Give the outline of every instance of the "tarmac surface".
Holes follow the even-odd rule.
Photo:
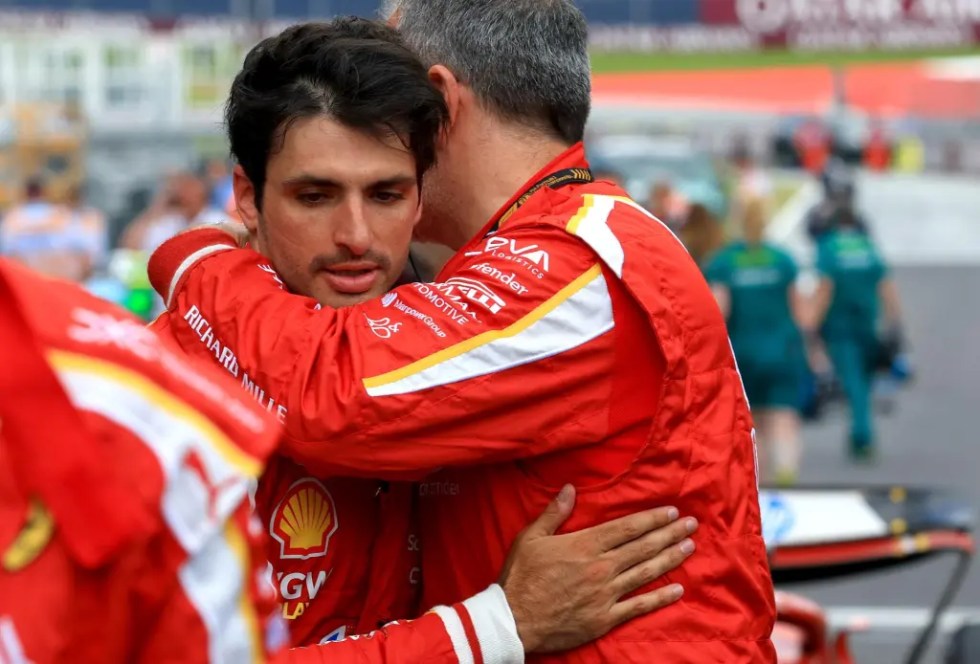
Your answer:
[[[886,255],[892,262],[903,301],[906,330],[917,374],[916,382],[900,393],[894,413],[879,416],[880,461],[873,467],[853,467],[844,456],[847,411],[839,409],[806,428],[802,481],[864,484],[900,483],[931,487],[947,487],[961,494],[980,515],[980,349],[980,187],[974,181],[932,177],[870,176],[860,180],[861,204]],[[853,640],[858,664],[900,664],[953,569],[952,559],[931,560],[892,571],[837,581],[786,587],[814,599],[827,609],[832,623],[842,625],[857,617],[868,618],[872,629]],[[965,621],[980,623],[980,562],[975,562],[924,664],[942,663],[941,652],[952,630]],[[806,186],[775,221],[771,233],[791,247],[804,263],[809,257],[807,242],[793,216],[816,198],[816,189]]]

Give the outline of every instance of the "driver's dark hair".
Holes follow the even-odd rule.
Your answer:
[[[419,182],[436,160],[436,141],[449,115],[441,93],[429,82],[426,69],[412,51],[405,46],[396,31],[379,22],[351,17],[296,25],[260,42],[247,54],[241,72],[236,76],[224,111],[231,152],[255,188],[256,203],[260,208],[269,157],[281,148],[286,134],[294,121],[313,116],[327,116],[347,126],[381,136],[393,131],[414,155]]]

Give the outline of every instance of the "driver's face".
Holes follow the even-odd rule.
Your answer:
[[[378,138],[321,116],[299,120],[286,133],[282,149],[269,157],[261,212],[255,209],[252,185],[239,168],[235,173],[235,191],[243,221],[257,240],[257,249],[267,256],[290,290],[313,297],[327,306],[341,307],[372,299],[389,290],[401,273],[407,259],[413,229],[418,220],[420,211],[414,157],[395,136]]]

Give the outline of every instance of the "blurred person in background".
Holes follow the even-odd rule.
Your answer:
[[[593,169],[593,175],[597,181],[606,181],[614,184],[622,188],[625,188],[625,180],[622,174],[618,171],[607,168],[602,169]]]
[[[812,333],[818,330],[849,404],[851,420],[848,448],[851,458],[861,461],[874,459],[876,451],[871,397],[875,373],[881,366],[883,349],[899,349],[902,344],[901,312],[897,287],[883,258],[866,230],[866,226],[853,206],[838,207],[831,226],[819,235],[816,266],[820,279],[814,296]]]
[[[823,171],[832,155],[833,149],[833,138],[825,123],[820,118],[812,117],[801,123],[794,135],[793,140],[803,168],[813,174],[818,174]]]
[[[893,164],[896,171],[903,173],[920,173],[925,169],[926,161],[925,143],[914,126],[903,126],[894,139],[894,153]]]
[[[107,218],[103,211],[89,204],[86,200],[81,186],[72,186],[69,191],[66,203],[74,216],[73,223],[79,234],[81,241],[85,243],[92,262],[92,269],[97,270],[105,266],[109,251],[109,230]]]
[[[122,248],[150,253],[166,240],[191,226],[221,223],[228,220],[222,208],[213,207],[210,202],[210,193],[204,179],[187,172],[179,172],[167,178],[149,208],[145,211],[126,228],[120,242]]]
[[[53,203],[45,196],[44,183],[35,177],[26,183],[23,203],[13,207],[0,220],[0,253],[10,257],[45,275],[80,283],[88,278],[99,261],[103,259],[106,239],[104,221],[96,216],[82,215],[68,206]]]
[[[736,357],[757,427],[763,481],[783,486],[793,485],[798,475],[801,457],[800,418],[799,411],[803,384],[804,348],[799,324],[804,314],[804,301],[796,285],[798,269],[794,260],[785,250],[764,241],[768,209],[765,201],[757,198],[747,203],[741,221],[742,239],[733,242],[716,254],[706,267],[706,277],[725,316]]]
[[[774,188],[771,178],[765,169],[759,166],[748,142],[745,138],[738,138],[735,143],[731,157],[735,180],[734,187],[734,204],[733,215],[735,219],[744,219],[745,215],[744,207],[758,200],[768,201],[772,197]]]
[[[226,210],[229,200],[233,199],[233,183],[232,170],[226,158],[212,158],[205,162],[203,176],[209,190],[210,207],[219,210]]]
[[[867,140],[863,150],[862,161],[864,167],[870,171],[880,172],[889,170],[892,164],[893,148],[884,121],[875,118],[871,123]]]
[[[653,184],[648,198],[647,209],[652,215],[665,224],[676,234],[686,221],[689,210],[688,202],[674,188],[670,182],[664,181],[658,181]]]
[[[237,249],[238,237],[215,241],[213,228],[189,232],[163,245],[150,263],[154,285],[167,296],[175,330],[187,352],[207,353],[197,328],[236,354],[238,367],[282,404],[288,435],[284,451],[315,473],[437,472],[421,490],[425,603],[463,596],[495,575],[513,538],[548,497],[547,487],[561,476],[583,488],[572,527],[608,519],[670,496],[711,519],[701,522],[697,555],[676,573],[685,590],[683,602],[637,620],[580,650],[537,661],[643,661],[651,651],[668,661],[771,662],[774,600],[761,529],[751,421],[721,315],[697,267],[669,231],[611,183],[593,182],[581,141],[591,102],[586,24],[570,0],[486,2],[471,0],[427,0],[395,3],[392,19],[424,58],[429,78],[446,99],[450,120],[437,142],[439,161],[426,175],[421,192],[408,164],[399,195],[381,197],[394,209],[425,200],[416,236],[452,246],[457,252],[434,284],[407,284],[378,298],[335,310],[292,292],[306,284],[347,284],[347,293],[375,290],[388,272],[385,262],[370,254],[373,236],[353,218],[346,219],[354,256],[340,254],[340,262],[285,261],[279,275],[256,253]],[[242,166],[262,177],[252,185],[260,208],[238,201],[243,218],[275,208],[313,215],[363,207],[332,180],[291,174],[288,161],[264,174],[261,158]],[[278,154],[323,155],[322,142],[339,132],[322,102],[308,107],[315,117],[288,125]],[[395,156],[414,144],[408,136],[386,132],[379,137]],[[292,132],[312,124],[316,145]],[[244,147],[254,132],[232,135]]]
[[[817,244],[824,234],[836,228],[840,219],[846,217],[852,227],[867,233],[869,226],[856,207],[856,174],[852,168],[839,159],[832,159],[819,176],[822,198],[806,215],[805,222],[807,234]]]
[[[704,205],[697,203],[690,206],[686,219],[678,231],[679,238],[697,264],[703,268],[706,259],[722,247],[725,241],[725,233],[723,227]]]

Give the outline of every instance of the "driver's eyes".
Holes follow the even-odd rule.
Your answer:
[[[309,205],[314,205],[322,202],[327,199],[326,195],[321,192],[312,192],[308,193],[300,193],[297,197],[300,202]]]
[[[388,203],[398,201],[404,198],[400,193],[396,192],[386,191],[382,191],[374,194],[375,199],[379,201],[384,203]]]

